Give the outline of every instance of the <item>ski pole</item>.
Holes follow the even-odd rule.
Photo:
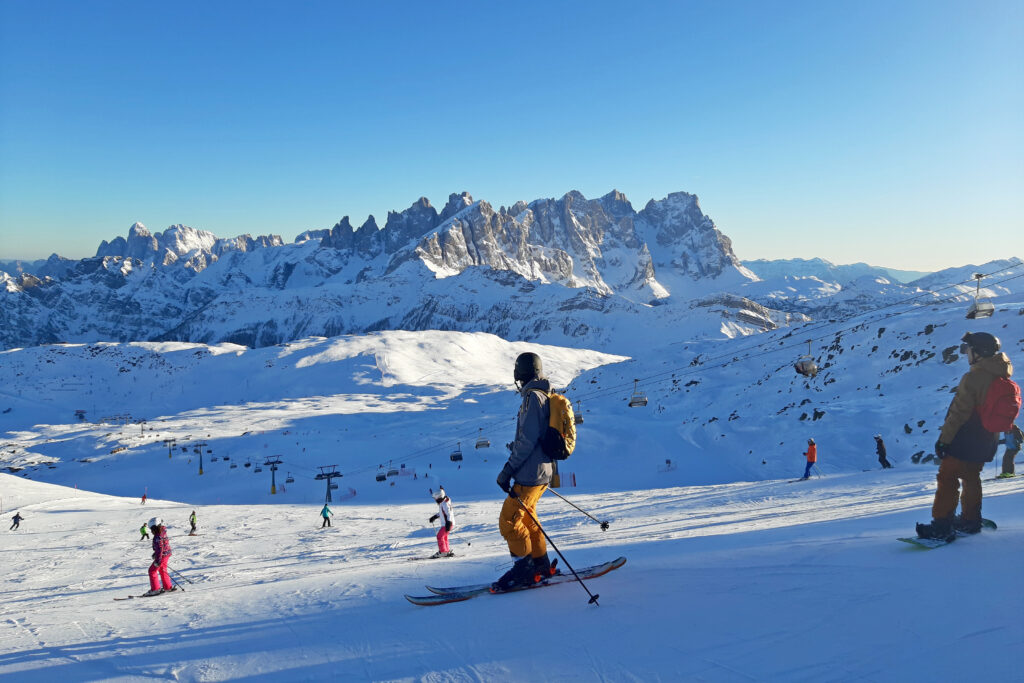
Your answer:
[[[168,571],[172,572],[178,577],[182,579],[191,584],[195,583],[193,582],[179,572],[175,570],[172,568],[168,567]]]
[[[599,595],[592,594],[561,552],[558,549],[550,537],[543,528],[534,514],[525,505],[518,495],[513,495],[522,508],[531,518],[541,531],[545,538],[572,573],[573,575],[590,597],[588,604],[595,604],[599,606],[597,602]]]
[[[812,466],[818,478],[821,478],[822,476],[819,469],[817,468],[816,464]]]
[[[599,523],[602,531],[609,529],[609,522],[599,520],[592,515],[573,503],[553,489],[547,489],[552,493],[593,520]]]

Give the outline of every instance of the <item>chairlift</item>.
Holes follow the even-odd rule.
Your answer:
[[[645,407],[648,402],[646,395],[639,388],[638,384],[640,380],[636,379],[634,381],[634,391],[629,401],[628,406],[631,407]]]
[[[229,467],[233,469],[238,467],[237,463],[233,462],[229,465],[231,466]]]
[[[244,465],[245,468],[248,468],[252,466],[252,463],[250,462],[246,462]]]
[[[218,461],[218,457],[217,456],[213,456],[212,458],[211,456],[211,462],[215,462]]]
[[[386,479],[386,473],[382,470],[377,472],[375,477],[376,481],[385,481]]]
[[[461,451],[461,442],[457,442],[457,448],[451,453],[449,457],[452,462],[459,462],[463,460],[463,455]]]
[[[812,340],[808,340],[808,354],[799,357],[793,367],[797,373],[809,378],[814,378],[819,370],[817,365],[811,352],[811,348]]]
[[[256,473],[258,473],[262,472],[262,468],[261,466],[257,464],[254,469],[253,471]]]
[[[970,307],[966,315],[966,319],[980,319],[990,317],[995,313],[994,304],[986,298],[980,296],[980,283],[984,275],[976,272],[973,276],[977,281],[976,285],[977,287],[974,301]]]
[[[584,423],[584,419],[582,415],[581,402],[577,400],[577,409],[574,415],[574,424],[579,425]]]
[[[286,479],[286,483],[294,483],[294,478],[289,472],[287,475]]]
[[[482,428],[479,429],[480,433],[478,438],[475,444],[475,449],[486,448],[490,448],[490,441],[482,435]]]
[[[331,483],[329,486],[331,490],[336,490],[339,488],[339,484],[335,483]]]
[[[230,458],[228,455],[224,455],[223,457],[222,455],[223,460],[227,461],[231,459]]]
[[[386,477],[391,477],[398,476],[400,473],[398,469],[393,467],[391,467],[387,470],[386,475]]]

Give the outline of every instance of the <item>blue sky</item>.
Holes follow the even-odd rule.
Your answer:
[[[497,206],[578,190],[592,198],[618,188],[639,208],[680,189],[694,194],[742,259],[803,257],[927,270],[1024,254],[1024,2],[575,2],[519,3],[423,2],[0,2],[0,258],[85,257],[139,220],[156,232],[178,222],[225,236],[274,233],[290,240],[304,230],[330,227],[347,214],[358,227],[371,212],[382,226],[388,210],[402,210],[424,195],[440,208],[452,192],[466,191]]]

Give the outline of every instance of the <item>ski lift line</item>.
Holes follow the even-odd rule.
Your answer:
[[[763,342],[745,349],[739,349],[727,354],[712,356],[698,362],[696,366],[676,367],[639,379],[643,382],[657,384],[725,366],[734,359],[745,360],[784,351],[807,342],[798,342],[780,345],[775,340],[768,342]],[[880,317],[867,321],[862,321],[846,328],[830,329],[829,334],[822,337],[812,337],[809,341],[820,341],[851,330],[870,322],[880,322],[908,312],[913,309],[908,309],[889,313]],[[909,302],[922,296],[966,283],[966,281],[935,290],[930,290],[926,293],[851,316],[847,321]],[[573,397],[585,400],[620,393],[630,388],[624,383],[586,394],[578,394]],[[802,332],[816,332],[835,323],[817,323]],[[953,296],[932,302],[936,304],[954,303],[962,293],[958,293]],[[1024,277],[1024,273],[1020,273],[991,284],[996,285]],[[772,348],[759,353],[746,353],[770,345]],[[726,362],[709,365],[707,364],[727,358]],[[663,379],[666,374],[672,376]]]

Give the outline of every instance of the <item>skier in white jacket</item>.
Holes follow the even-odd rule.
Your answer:
[[[440,519],[442,524],[437,534],[438,552],[433,555],[434,558],[454,556],[454,552],[450,550],[448,539],[448,534],[452,530],[454,520],[451,502],[442,486],[438,492],[434,493],[434,498],[439,507],[439,512],[428,519],[431,523]]]

